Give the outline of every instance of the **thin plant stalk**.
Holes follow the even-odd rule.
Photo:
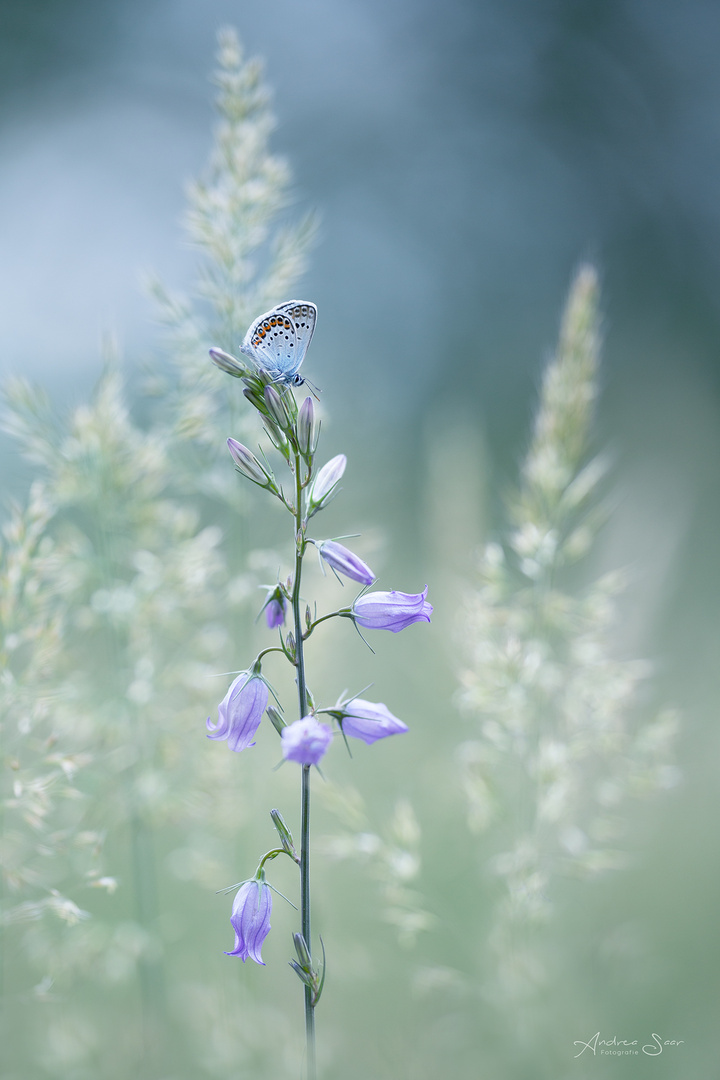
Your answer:
[[[249,669],[239,672],[218,707],[218,723],[207,720],[209,738],[227,740],[230,751],[239,752],[250,746],[265,712],[283,743],[283,759],[301,764],[301,823],[300,856],[278,809],[270,812],[282,846],[262,858],[254,877],[238,884],[231,918],[236,944],[228,954],[263,965],[260,949],[270,929],[271,885],[265,878],[264,862],[285,852],[300,868],[301,931],[293,935],[297,958],[289,963],[304,986],[307,1080],[317,1078],[314,1011],[324,988],[326,954],[316,968],[311,955],[310,858],[310,766],[317,765],[333,741],[333,728],[317,719],[319,713],[333,717],[341,732],[370,743],[409,729],[381,703],[366,702],[358,697],[318,709],[306,685],[304,643],[319,620],[312,620],[309,603],[301,617],[302,562],[308,542],[316,546],[328,563],[366,587],[352,605],[333,612],[334,616],[354,619],[356,625],[398,632],[415,622],[430,621],[432,606],[426,601],[427,587],[421,593],[365,592],[376,576],[358,556],[335,542],[307,538],[308,521],[332,499],[348,462],[344,454],[335,455],[315,475],[313,466],[319,430],[310,396],[298,407],[291,387],[303,383],[297,372],[314,330],[317,308],[310,301],[286,301],[254,322],[245,337],[241,352],[253,360],[254,371],[244,362],[213,348],[210,357],[232,376],[243,379],[245,397],[260,412],[267,435],[294,475],[294,496],[285,493],[276,480],[269,462],[262,462],[246,447],[231,437],[226,441],[238,472],[279,500],[293,516],[295,553],[294,578],[270,587],[264,607],[269,629],[281,628],[285,620],[287,599],[292,605],[294,634],[280,629],[280,647],[262,650]],[[268,707],[268,694],[273,691],[262,672],[262,659],[269,652],[282,652],[295,669],[300,719],[288,724],[275,706]],[[296,354],[286,355],[291,331]]]
[[[294,581],[292,597],[296,650],[296,667],[300,720],[307,714],[307,697],[305,677],[303,631],[300,609],[300,592],[302,565],[305,543],[302,508],[303,486],[301,475],[301,454],[295,449],[295,518],[296,552]],[[311,919],[309,861],[310,765],[303,765],[301,776],[301,841],[300,864],[301,888],[301,931],[309,952],[311,953]],[[307,1080],[315,1080],[316,1074],[315,1045],[315,1019],[311,988],[305,984],[304,991],[307,1058]]]

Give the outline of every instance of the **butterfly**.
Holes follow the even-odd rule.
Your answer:
[[[303,377],[298,373],[313,335],[317,317],[317,308],[312,302],[291,300],[280,304],[254,321],[245,335],[240,351],[251,358],[257,367],[266,370],[274,382],[287,386],[298,386],[304,383]]]

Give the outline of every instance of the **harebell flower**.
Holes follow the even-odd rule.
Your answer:
[[[429,622],[432,611],[426,592],[362,592],[351,605],[318,616],[301,596],[303,560],[309,545],[315,545],[322,561],[336,573],[368,589],[376,580],[375,572],[356,554],[335,539],[317,539],[309,534],[310,521],[337,495],[348,460],[340,453],[317,469],[316,457],[320,427],[310,395],[298,406],[293,390],[304,383],[299,371],[316,327],[317,308],[309,301],[289,300],[258,317],[249,328],[237,358],[216,349],[210,351],[215,365],[243,383],[243,394],[260,415],[263,427],[290,481],[285,489],[263,454],[262,459],[232,437],[226,441],[238,473],[278,500],[293,518],[288,537],[292,544],[294,565],[288,578],[268,591],[263,608],[268,629],[278,633],[277,644],[263,648],[250,666],[235,677],[218,708],[218,723],[208,719],[208,738],[225,742],[234,753],[253,747],[264,713],[269,721],[262,729],[269,739],[279,735],[283,761],[297,764],[301,770],[299,855],[290,831],[277,809],[271,812],[280,845],[263,855],[253,878],[239,884],[230,917],[236,940],[228,955],[262,964],[261,947],[270,930],[271,886],[265,879],[265,864],[281,854],[290,857],[299,867],[300,930],[293,935],[295,957],[288,962],[304,986],[308,1080],[315,1080],[315,1012],[324,984],[325,949],[320,962],[314,955],[311,931],[309,840],[310,774],[331,749],[335,728],[341,747],[348,736],[370,745],[389,736],[407,732],[409,728],[382,703],[374,703],[355,696],[326,707],[317,706],[307,684],[305,646],[319,624],[338,618],[354,621],[356,629],[401,631],[416,622]],[[292,665],[298,693],[297,720],[287,722],[280,702],[268,707],[270,689],[262,668],[271,655]],[[292,629],[285,631],[286,609],[291,609]],[[331,723],[318,719],[322,713]]]

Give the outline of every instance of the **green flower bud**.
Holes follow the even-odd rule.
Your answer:
[[[264,389],[264,399],[267,410],[272,420],[283,430],[287,430],[290,425],[290,418],[286,407],[282,398],[274,386],[267,385]]]
[[[287,725],[284,719],[278,710],[273,706],[267,706],[266,713],[276,731],[280,734]],[[277,812],[271,810],[271,814]]]
[[[243,390],[243,394],[247,399],[263,416],[267,416],[268,414],[264,399],[254,388],[247,387]]]
[[[270,812],[273,823],[278,834],[282,848],[288,854],[296,861],[298,860],[292,836],[280,812],[276,809],[272,809]]]
[[[305,971],[312,972],[312,960],[306,943],[302,933],[297,932],[293,934],[293,939],[299,963]]]
[[[289,458],[289,448],[287,440],[283,433],[273,420],[268,417],[263,417],[263,424],[267,435],[274,446],[284,457]]]

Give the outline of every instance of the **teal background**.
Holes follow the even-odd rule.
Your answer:
[[[273,146],[292,163],[299,209],[315,205],[322,215],[321,239],[298,294],[315,299],[321,313],[306,372],[323,390],[325,456],[348,452],[344,492],[326,515],[327,535],[362,531],[384,587],[432,591],[434,623],[378,643],[375,658],[350,636],[322,661],[328,696],[374,680],[374,694],[411,724],[412,737],[332,760],[333,779],[363,792],[373,832],[382,830],[399,795],[411,800],[422,829],[422,873],[413,886],[437,921],[407,950],[384,920],[377,884],[359,863],[317,859],[316,921],[333,959],[318,1024],[328,1075],[478,1078],[711,1075],[718,997],[717,731],[719,378],[718,125],[720,13],[712,3],[406,2],[106,2],[2,0],[0,46],[0,333],[3,374],[25,373],[45,384],[60,411],[85,399],[100,373],[99,340],[107,329],[119,334],[130,377],[160,350],[137,272],[152,266],[177,288],[191,281],[196,256],[180,239],[185,180],[201,169],[210,141],[212,90],[207,82],[218,24],[234,23],[250,53],[264,55],[279,122]],[[631,867],[593,883],[559,882],[553,930],[554,980],[537,1004],[499,1013],[477,991],[492,894],[483,844],[468,833],[452,755],[469,730],[452,701],[463,662],[459,612],[479,543],[503,528],[503,502],[529,438],[539,381],[573,271],[587,257],[600,267],[605,344],[595,443],[612,452],[612,514],[583,573],[624,565],[632,570],[617,635],[618,655],[650,657],[655,669],[642,706],[672,704],[683,714],[679,788],[634,807],[626,828]],[[165,976],[171,1019],[149,1042],[135,973],[102,984],[85,972],[39,1005],[30,1001],[37,970],[9,945],[3,970],[2,1080],[88,1077],[299,1076],[299,990],[285,969],[293,912],[277,900],[264,969],[242,967],[221,955],[229,947],[226,902],[173,874],[178,838],[170,829],[155,836],[153,853],[168,947]],[[271,805],[294,806],[294,778],[287,768],[272,774],[277,748],[266,738],[252,761],[258,818],[247,805],[228,885],[272,840],[263,818]],[[573,1042],[598,1032],[646,1042],[653,1031],[685,1042],[654,1059],[573,1059]],[[105,862],[122,882],[117,894],[87,900],[95,918],[131,924],[126,837],[109,829]],[[253,495],[233,537],[239,551],[278,543],[274,518]],[[254,1051],[241,1063],[222,1065],[222,1029],[242,1024],[250,1014]],[[31,471],[3,441],[6,496],[23,497]],[[435,997],[418,992],[418,969],[459,971]],[[333,834],[337,818],[319,805],[318,835]],[[218,1005],[186,988],[202,982],[218,987]],[[242,629],[237,664],[243,666],[250,631]]]

